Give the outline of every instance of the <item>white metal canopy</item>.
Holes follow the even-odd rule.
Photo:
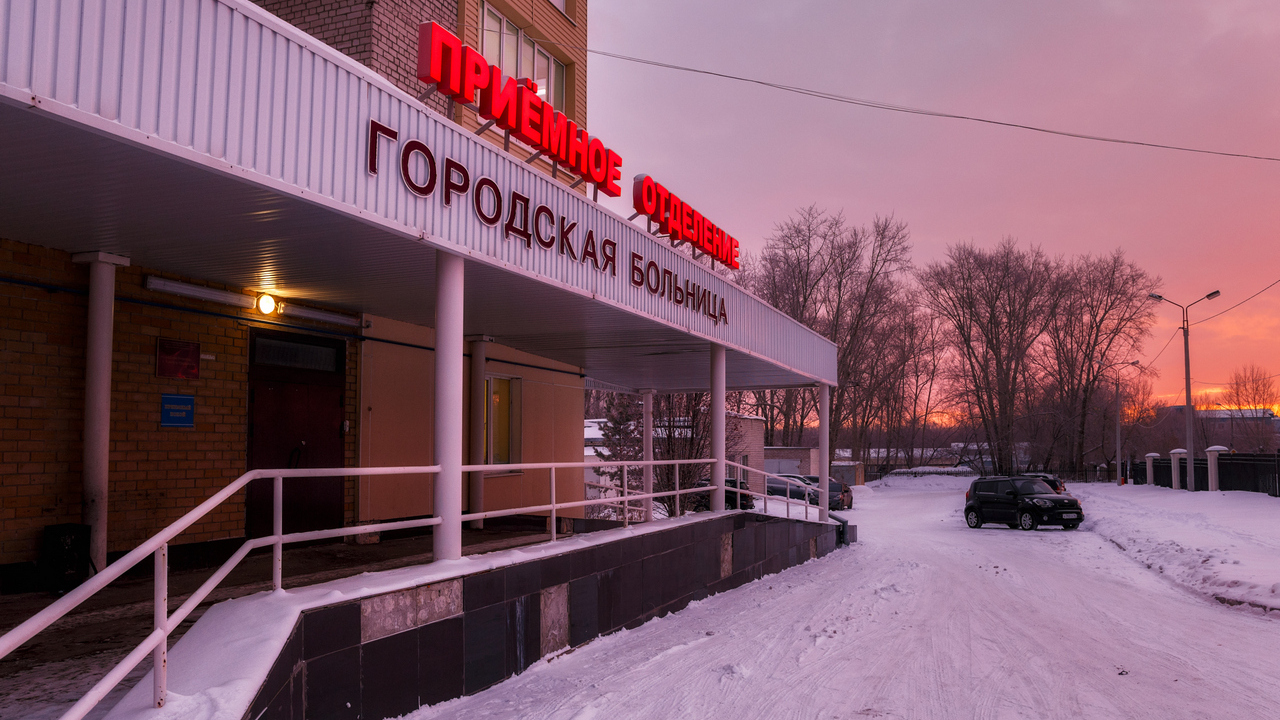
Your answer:
[[[435,323],[435,250],[443,249],[466,257],[466,333],[491,335],[506,345],[583,368],[588,377],[621,387],[688,390],[710,387],[709,342],[726,346],[729,388],[796,386],[835,382],[835,346],[758,299],[591,202],[428,110],[371,71],[247,2],[232,0],[179,0],[163,3],[93,1],[33,3],[0,1],[0,237],[77,252],[102,251],[128,256],[132,264],[425,325]],[[455,196],[453,207],[442,207],[440,189],[425,199],[411,193],[400,178],[395,144],[385,143],[378,175],[367,172],[368,126],[373,119],[427,145],[441,165],[446,158],[467,165],[474,179],[489,177],[506,193],[517,192],[586,230],[616,242],[616,275],[504,235],[478,220],[469,196]],[[730,319],[726,324],[630,284],[632,252],[724,298]]]

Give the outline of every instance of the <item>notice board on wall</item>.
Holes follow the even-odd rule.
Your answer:
[[[160,378],[199,379],[200,347],[199,342],[193,342],[162,338],[158,338],[156,346],[156,376]]]
[[[191,395],[171,394],[161,394],[161,427],[191,428],[194,426],[195,397]]]

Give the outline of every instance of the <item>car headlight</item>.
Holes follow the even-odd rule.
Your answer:
[[[1051,508],[1053,505],[1052,501],[1046,499],[1038,498],[1033,501],[1035,505],[1044,508]]]

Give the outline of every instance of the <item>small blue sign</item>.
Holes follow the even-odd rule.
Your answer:
[[[183,427],[190,428],[194,427],[195,399],[194,395],[162,394],[161,399],[161,427]]]

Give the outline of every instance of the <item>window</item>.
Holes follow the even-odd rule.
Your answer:
[[[555,109],[565,113],[566,105],[566,70],[563,64],[521,31],[515,25],[486,4],[483,8],[484,21],[481,36],[481,52],[489,63],[500,68],[504,74],[510,77],[532,79],[538,88],[538,94],[541,99],[552,104]]]
[[[489,400],[485,418],[486,448],[486,463],[491,464],[507,464],[520,462],[519,387],[521,381],[517,378],[488,377],[485,382]]]
[[[561,11],[567,15],[567,6],[566,4],[567,0],[549,0],[551,4]]]

